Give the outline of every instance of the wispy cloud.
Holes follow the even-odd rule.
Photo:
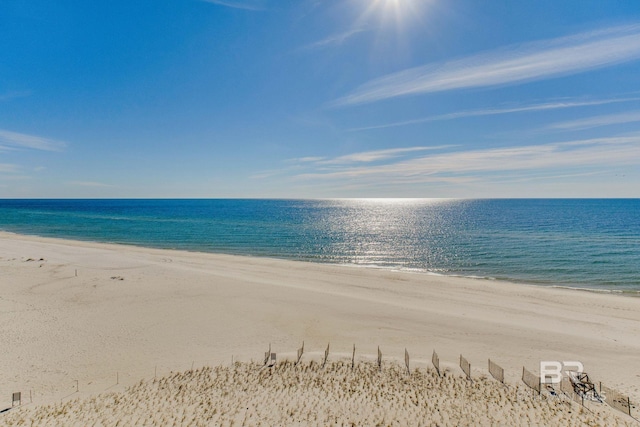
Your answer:
[[[60,151],[66,147],[66,143],[64,142],[37,136],[4,130],[0,129],[0,147],[4,146],[5,149],[24,148],[47,151]]]
[[[518,178],[512,175],[496,176],[498,178],[503,178],[511,183],[535,181],[540,180],[554,180],[570,178],[584,178],[596,176],[601,176],[605,174],[605,171],[599,170],[601,171],[593,171],[580,173],[558,174],[549,174],[537,172],[525,174],[524,173],[518,174]]]
[[[286,162],[293,163],[311,163],[321,161],[325,159],[325,157],[319,157],[309,156],[307,157],[306,157],[291,159],[286,160]]]
[[[341,156],[331,159],[326,159],[315,162],[320,165],[335,165],[361,163],[369,163],[397,158],[409,153],[430,150],[437,150],[449,147],[450,146],[422,147],[413,147],[378,150],[357,153]]]
[[[214,4],[227,7],[254,11],[265,10],[264,1],[258,0],[203,0],[203,1]]]
[[[396,97],[466,88],[483,87],[519,83],[584,72],[589,70],[640,59],[640,24],[605,29],[561,38],[507,47],[501,50],[474,55],[450,62],[421,66],[396,73],[368,82],[350,94],[334,102],[333,106],[344,106],[368,103]]]
[[[329,36],[319,41],[306,45],[298,50],[310,50],[342,45],[346,41],[352,37],[362,32],[367,31],[363,28],[355,28],[348,31],[335,34]]]
[[[562,101],[528,105],[516,106],[505,108],[470,110],[438,115],[430,116],[421,118],[372,126],[355,128],[349,129],[349,131],[357,131],[377,129],[410,125],[436,121],[451,120],[468,117],[472,117],[507,114],[525,112],[529,112],[581,107],[602,105],[616,103],[636,101],[640,100],[640,98],[624,98],[586,101]]]
[[[627,123],[640,122],[640,112],[639,110],[622,113],[596,116],[572,121],[568,121],[554,124],[550,126],[551,129],[566,130],[579,130],[610,125]]]
[[[423,146],[377,150],[366,151],[339,156],[331,158],[326,157],[314,156],[295,158],[285,160],[290,166],[285,168],[261,171],[252,175],[251,178],[256,179],[263,179],[278,176],[291,176],[303,174],[311,169],[325,173],[329,171],[336,171],[346,167],[364,164],[380,163],[394,159],[399,160],[410,158],[411,153],[422,152],[430,150],[433,151],[454,147],[453,145],[443,145],[439,146]]]
[[[308,170],[295,176],[300,180],[371,180],[382,183],[410,183],[429,182],[456,179],[472,179],[491,174],[510,172],[519,175],[524,171],[567,171],[586,168],[617,168],[623,165],[636,165],[640,163],[640,133],[638,135],[559,142],[550,144],[447,152],[390,162],[384,164],[368,166],[347,165],[341,168]]]

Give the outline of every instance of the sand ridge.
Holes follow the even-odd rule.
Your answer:
[[[158,425],[167,426],[255,426],[296,425],[315,426],[338,425],[404,426],[479,425],[528,426],[533,425],[566,426],[633,425],[605,411],[591,412],[562,399],[539,398],[522,385],[506,386],[482,376],[471,381],[446,371],[440,376],[432,369],[416,369],[409,376],[399,364],[385,363],[381,371],[375,363],[359,363],[352,369],[350,362],[330,362],[325,367],[314,361],[297,365],[289,361],[267,368],[258,364],[236,363],[232,366],[209,367],[176,373],[166,377],[140,382],[124,392],[112,393],[35,408],[16,410],[4,417],[6,426],[30,425],[65,426]]]

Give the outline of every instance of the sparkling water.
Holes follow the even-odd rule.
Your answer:
[[[0,229],[17,233],[92,241],[207,252],[270,257],[448,275],[458,275],[535,284],[587,288],[595,290],[640,294],[640,199],[508,199],[486,200],[400,199],[258,200],[215,199],[211,200],[143,200],[0,200]]]

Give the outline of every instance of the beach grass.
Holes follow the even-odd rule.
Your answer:
[[[313,361],[296,365],[292,362],[284,362],[268,367],[253,363],[235,363],[231,366],[206,367],[171,374],[166,377],[142,381],[122,392],[115,392],[38,407],[19,409],[4,415],[3,424],[9,426],[39,425],[56,426],[113,426],[117,425],[208,426],[272,426],[276,425],[343,426],[394,426],[493,425],[526,426],[534,425],[569,426],[632,425],[607,411],[591,412],[560,398],[539,397],[522,385],[504,385],[484,376],[469,380],[459,374],[446,371],[440,376],[433,369],[419,368],[408,375],[403,366],[387,362],[380,371],[375,363],[359,363],[352,370],[350,362],[330,362],[323,368],[321,364]]]

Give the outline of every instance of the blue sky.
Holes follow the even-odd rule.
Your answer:
[[[275,197],[280,198],[373,197],[640,197],[640,6],[633,1],[603,0],[539,0],[532,2],[502,0],[156,0],[150,1],[2,0],[0,8],[0,197]]]

